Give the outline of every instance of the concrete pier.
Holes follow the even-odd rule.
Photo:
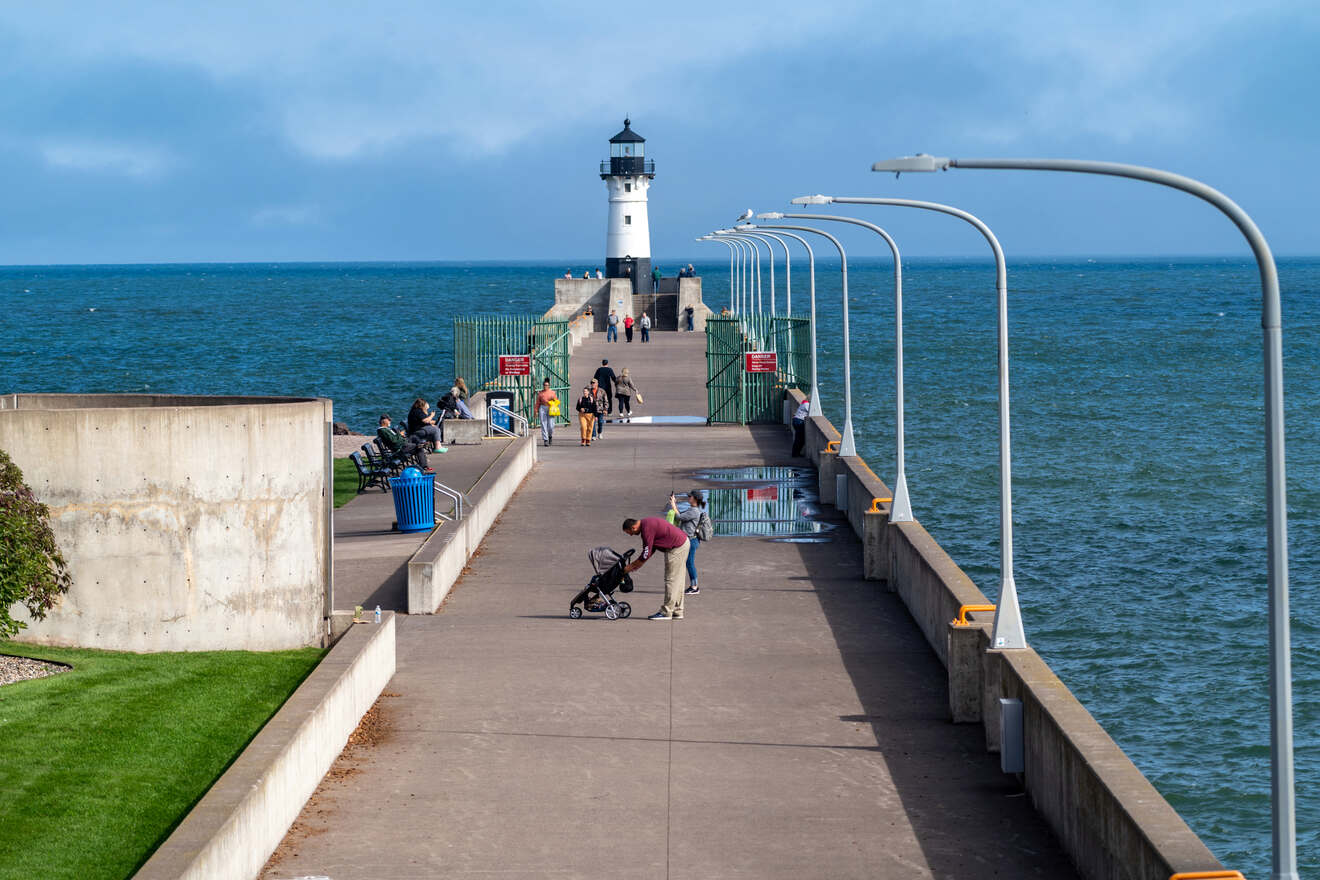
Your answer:
[[[618,877],[1070,877],[1078,873],[1013,777],[1002,774],[979,726],[950,723],[946,672],[897,594],[863,578],[863,545],[840,516],[829,543],[783,543],[760,538],[720,537],[697,551],[703,593],[687,598],[685,620],[647,622],[661,600],[662,563],[655,559],[639,572],[629,620],[568,619],[568,602],[591,574],[585,551],[602,543],[622,550],[638,542],[619,531],[623,517],[659,514],[671,489],[686,490],[700,468],[790,464],[788,432],[778,427],[612,424],[590,449],[563,427],[490,532],[438,614],[398,617],[397,670],[378,706],[384,730],[370,749],[353,749],[327,777],[262,877],[402,878],[519,876]],[[651,344],[605,344],[595,335],[573,355],[573,385],[579,389],[605,356],[616,370],[628,366],[646,401],[638,416],[705,416],[704,334],[656,333]],[[399,565],[357,551],[363,563],[338,569],[338,596],[397,596]],[[336,516],[347,519],[364,502],[359,498]]]

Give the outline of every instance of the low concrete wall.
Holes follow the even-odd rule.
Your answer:
[[[604,331],[606,317],[611,309],[616,310],[620,319],[630,313],[632,298],[631,282],[626,279],[581,279],[557,278],[555,282],[555,305],[543,315],[545,320],[568,320],[580,316],[587,305],[593,308],[593,330]]]
[[[918,522],[888,524],[889,503],[877,504],[878,513],[869,512],[874,499],[889,497],[889,490],[860,457],[841,457],[825,448],[840,435],[823,416],[806,421],[807,455],[818,466],[822,503],[836,503],[836,475],[843,475],[847,494],[842,511],[864,544],[866,577],[883,581],[899,595],[948,674],[950,713],[953,721],[983,723],[987,750],[1000,751],[999,698],[1021,699],[1024,711],[1025,771],[1021,779],[1038,812],[1045,818],[1085,877],[1107,880],[1165,880],[1174,873],[1223,869],[1213,855],[1033,650],[995,651],[989,649],[992,613],[971,613],[972,626],[951,626],[962,605],[989,604],[985,596]],[[784,416],[787,422],[804,396],[790,388]]]
[[[330,401],[325,399],[127,395],[11,395],[0,396],[0,446],[10,454],[39,499],[50,507],[52,526],[70,568],[74,586],[44,621],[32,621],[19,638],[33,643],[133,651],[272,650],[318,644],[324,634],[332,572]]]
[[[434,613],[446,596],[486,534],[537,460],[536,438],[532,433],[513,441],[468,493],[469,504],[464,519],[457,523],[446,522],[437,527],[408,562],[408,614]]]
[[[677,310],[680,330],[686,330],[685,315],[685,309],[690,306],[694,309],[693,332],[704,332],[706,328],[706,321],[714,312],[703,302],[701,277],[685,277],[676,279],[677,283]]]
[[[349,736],[395,672],[395,617],[387,611],[379,624],[353,625],[244,751],[134,877],[138,880],[246,880],[257,876],[347,742]]]

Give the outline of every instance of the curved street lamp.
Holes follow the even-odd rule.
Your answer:
[[[749,294],[748,289],[750,270],[750,254],[749,247],[744,240],[730,236],[726,230],[717,230],[710,234],[719,240],[730,242],[736,249],[738,256],[738,282],[736,300],[732,310],[737,314],[742,314]]]
[[[735,249],[732,243],[709,234],[695,239],[695,241],[702,242],[717,242],[723,244],[729,248],[730,256],[730,310],[732,310],[734,290],[734,285]]]
[[[773,257],[768,244],[744,234],[734,229],[721,229],[716,232],[747,244],[755,254],[755,276],[754,280],[755,296],[754,301],[751,296],[752,287],[749,285],[748,291],[749,295],[747,304],[750,308],[754,302],[756,312],[761,312],[762,295],[761,274],[761,255],[760,246],[764,244],[773,261]]]
[[[771,290],[770,297],[772,318],[777,314],[776,305],[776,293],[775,272],[773,254],[773,248],[769,247],[769,241],[773,240],[778,242],[784,250],[786,259],[786,277],[791,271],[791,267],[787,244],[779,236],[768,233],[748,231],[755,228],[750,224],[741,224],[734,229],[740,233],[758,238],[766,242],[770,255],[770,274]],[[786,280],[786,284],[791,283]]]
[[[889,205],[924,209],[955,216],[973,225],[990,244],[995,261],[998,316],[998,399],[1000,470],[1000,515],[1001,583],[991,635],[991,645],[997,649],[1018,649],[1027,647],[1014,577],[1011,482],[1011,432],[1009,406],[1008,336],[1007,311],[1007,269],[1002,247],[988,226],[978,218],[966,211],[938,203],[913,200],[876,198],[850,198],[816,195],[794,198],[791,203],[816,205],[836,203]]]
[[[1077,172],[1130,178],[1181,190],[1212,204],[1229,218],[1243,234],[1256,260],[1261,281],[1265,408],[1268,605],[1270,643],[1273,869],[1274,880],[1297,879],[1291,680],[1284,416],[1282,374],[1281,308],[1277,269],[1268,243],[1250,216],[1226,195],[1197,180],[1158,169],[1120,163],[1064,159],[957,159],[920,154],[873,163],[872,171],[932,171],[956,168]]]
[[[892,495],[889,522],[911,522],[913,519],[905,475],[903,349],[902,324],[902,267],[900,254],[895,241],[885,230],[874,224],[855,218],[818,214],[783,213],[774,218],[825,220],[849,223],[870,229],[882,237],[890,248],[894,265],[895,343],[895,410],[896,482]]]
[[[850,363],[847,264],[846,253],[840,241],[828,232],[808,226],[788,225],[765,225],[757,224],[757,229],[784,230],[810,232],[827,238],[834,244],[840,255],[842,276],[842,320],[844,407],[845,412],[839,452],[840,456],[856,456],[856,449],[853,434],[851,411],[851,367]],[[777,219],[777,215],[773,213],[757,215],[757,219]],[[812,332],[815,333],[815,323],[813,315]]]

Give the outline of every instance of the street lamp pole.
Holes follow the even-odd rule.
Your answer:
[[[1256,260],[1262,288],[1262,330],[1263,334],[1267,496],[1267,565],[1269,600],[1273,858],[1274,880],[1297,880],[1288,579],[1284,417],[1282,374],[1281,307],[1277,271],[1270,247],[1251,217],[1224,194],[1195,179],[1148,167],[1118,163],[1064,159],[958,159],[920,155],[874,163],[872,171],[933,171],[951,168],[1061,171],[1123,177],[1162,185],[1189,193],[1208,202],[1225,214],[1246,238]]]
[[[754,302],[758,314],[762,309],[761,262],[760,246],[764,244],[768,252],[770,252],[769,245],[757,239],[752,238],[734,229],[724,229],[718,231],[736,240],[744,241],[755,254],[755,299],[752,299],[750,286],[748,301],[749,307]]]
[[[786,275],[792,270],[787,245],[781,237],[768,233],[748,231],[753,228],[750,224],[741,224],[734,229],[743,234],[756,237],[766,242],[770,252],[771,310],[772,317],[777,314],[776,305],[776,296],[775,273],[773,254],[773,249],[769,245],[770,240],[777,241],[784,250],[786,258]],[[791,302],[791,288],[790,290],[790,304]]]
[[[713,241],[723,244],[730,249],[730,307],[732,311],[734,286],[734,244],[709,234],[695,239],[698,242],[705,241]]]
[[[738,278],[737,295],[733,310],[735,314],[742,314],[746,296],[748,269],[748,252],[746,243],[740,239],[730,236],[726,230],[716,230],[712,235],[721,240],[731,243],[735,248],[738,255]]]
[[[842,323],[844,399],[844,424],[841,433],[842,437],[838,454],[842,456],[856,456],[856,450],[852,425],[851,388],[851,366],[850,362],[847,263],[846,253],[840,241],[832,235],[824,231],[813,227],[793,225],[759,225],[755,228],[775,230],[792,230],[812,233],[823,236],[832,242],[840,254],[842,277]],[[757,219],[776,219],[776,214],[757,215]],[[813,313],[812,329],[814,350],[815,321]]]
[[[1027,647],[1014,575],[1011,481],[1011,435],[1009,395],[1007,301],[1007,269],[1003,250],[994,234],[984,222],[967,211],[938,203],[904,199],[833,197],[817,195],[793,199],[793,204],[826,204],[837,203],[886,205],[926,209],[955,216],[969,223],[978,230],[990,245],[995,260],[998,316],[998,397],[1000,469],[1000,514],[1001,584],[992,630],[991,645],[997,649],[1017,649]]]
[[[809,267],[810,321],[809,329],[811,350],[811,373],[808,416],[819,416],[823,414],[819,401],[818,366],[816,335],[816,312],[814,258],[814,253],[808,241],[801,236],[791,232],[779,230],[778,234],[798,241],[807,251]]]
[[[890,248],[894,265],[895,344],[895,415],[896,483],[893,492],[889,522],[912,522],[913,518],[905,474],[903,346],[902,325],[902,267],[900,254],[895,241],[885,230],[874,224],[855,218],[818,214],[781,213],[780,217],[791,219],[825,220],[849,223],[867,228],[881,236]]]

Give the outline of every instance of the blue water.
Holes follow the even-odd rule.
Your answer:
[[[1253,877],[1269,876],[1270,847],[1262,368],[1258,278],[1253,264],[1239,260],[1071,261],[1011,262],[1010,299],[1015,577],[1029,641],[1224,863]],[[0,391],[292,394],[333,397],[336,417],[365,432],[382,410],[401,416],[414,396],[434,400],[453,378],[450,318],[474,311],[541,313],[563,265],[257,264],[224,265],[0,268]],[[994,274],[989,262],[918,260],[904,266],[907,475],[914,513],[992,599],[998,590],[998,469]],[[1320,872],[1320,631],[1315,612],[1320,593],[1320,260],[1280,260],[1283,292],[1299,855],[1305,872]],[[892,272],[886,260],[850,263],[854,414],[859,450],[886,480],[893,477]],[[821,262],[818,273],[823,401],[827,415],[842,425],[838,266]],[[699,262],[709,304],[727,303],[728,261]],[[807,273],[794,264],[794,312],[806,308]]]

